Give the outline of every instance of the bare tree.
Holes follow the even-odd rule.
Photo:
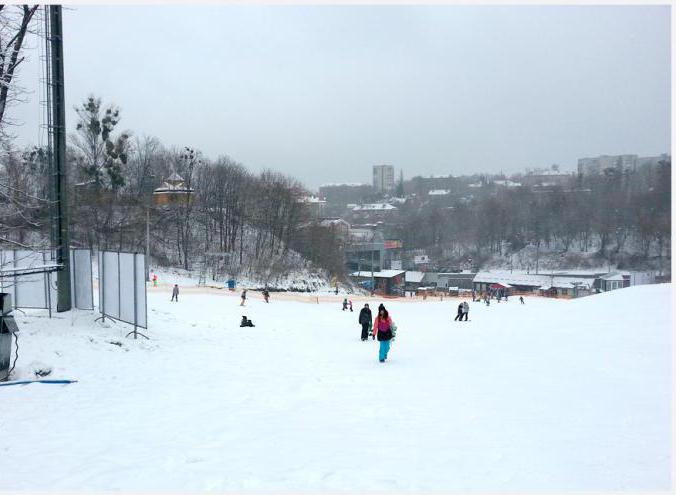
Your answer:
[[[14,99],[19,90],[16,86],[14,79],[18,68],[25,59],[22,52],[31,21],[39,5],[25,5],[9,6],[0,4],[0,133],[4,130],[7,123],[6,112],[8,106]]]

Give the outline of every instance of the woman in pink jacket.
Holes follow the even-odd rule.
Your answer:
[[[374,321],[373,327],[374,337],[376,337],[380,344],[379,351],[379,360],[382,364],[386,359],[390,348],[391,341],[394,337],[394,330],[395,328],[387,310],[381,305],[377,316]]]

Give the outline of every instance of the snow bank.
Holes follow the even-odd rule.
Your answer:
[[[94,324],[92,313],[62,314],[48,321],[40,311],[17,316],[21,330],[18,378],[29,378],[35,366],[52,368],[51,378],[79,379],[78,384],[0,387],[1,490],[122,490],[126,491],[335,490],[479,490],[483,491],[662,490],[670,489],[670,424],[671,284],[624,289],[572,301],[526,298],[526,303],[471,303],[470,322],[452,322],[458,299],[386,303],[399,328],[388,363],[377,362],[377,343],[359,341],[358,313],[342,312],[338,299],[332,303],[251,300],[241,309],[238,294],[182,294],[179,303],[169,303],[169,289],[149,291],[149,341],[123,339],[129,328],[121,323]],[[242,329],[237,326],[243,313],[255,322],[256,328]]]

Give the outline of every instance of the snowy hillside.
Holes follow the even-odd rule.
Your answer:
[[[53,368],[52,377],[79,380],[71,385],[0,386],[2,413],[0,420],[0,490],[113,490],[136,491],[318,490],[400,491],[404,490],[559,491],[582,490],[668,490],[670,486],[670,428],[671,284],[630,288],[571,301],[526,298],[524,306],[515,299],[488,307],[471,301],[470,322],[452,322],[458,299],[385,302],[399,328],[388,362],[377,362],[377,342],[360,342],[356,315],[366,298],[354,298],[355,313],[340,311],[339,299],[319,304],[310,295],[275,294],[267,305],[256,295],[241,309],[238,293],[185,291],[179,303],[170,303],[168,289],[149,290],[149,341],[125,339],[127,325],[93,323],[94,315],[85,311],[48,320],[40,312],[16,315],[21,329],[17,378],[29,378],[35,368]],[[238,328],[243,313],[254,321],[256,328]],[[372,308],[382,301],[370,299]]]
[[[495,254],[489,255],[481,264],[481,270],[509,269],[535,271],[536,264],[543,271],[560,270],[592,270],[601,272],[619,270],[653,271],[661,275],[670,274],[671,258],[662,258],[658,256],[644,257],[633,251],[609,254],[604,256],[595,250],[582,251],[573,247],[564,251],[561,246],[553,245],[548,248],[542,245],[538,250],[534,245],[512,252],[505,248],[503,255]]]

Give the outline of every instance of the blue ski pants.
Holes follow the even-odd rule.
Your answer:
[[[381,341],[379,342],[380,346],[379,351],[379,360],[382,361],[386,360],[387,358],[388,353],[390,349],[390,342],[392,342],[388,340],[386,341]]]

